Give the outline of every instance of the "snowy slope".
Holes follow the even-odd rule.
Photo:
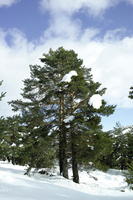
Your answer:
[[[123,188],[126,188],[126,183],[125,184],[124,179],[121,174],[118,173],[118,171],[109,171],[108,174],[99,171],[91,172],[89,175],[85,172],[80,172],[81,184],[74,184],[71,180],[67,180],[59,176],[46,177],[43,175],[34,175],[33,177],[29,177],[24,175],[24,167],[18,166],[14,166],[10,164],[0,163],[0,200],[133,200],[133,193],[127,189],[123,192],[119,191]]]

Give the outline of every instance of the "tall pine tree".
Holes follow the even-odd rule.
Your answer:
[[[77,183],[79,182],[78,167],[78,152],[80,148],[80,140],[84,134],[88,135],[92,132],[96,132],[102,128],[101,123],[101,116],[107,116],[113,113],[115,106],[108,106],[103,99],[100,106],[95,106],[91,103],[90,99],[93,95],[102,96],[105,92],[106,88],[100,89],[101,84],[93,81],[90,68],[89,70],[83,66],[83,62],[73,50],[66,50],[62,47],[54,51],[51,48],[48,54],[43,54],[43,57],[40,59],[43,64],[43,66],[36,65],[30,66],[31,74],[31,78],[24,80],[24,87],[23,91],[22,96],[27,101],[20,100],[12,101],[11,104],[14,110],[21,110],[24,116],[28,116],[27,114],[30,113],[34,119],[34,126],[38,126],[37,125],[36,119],[43,123],[44,133],[47,137],[51,137],[55,138],[59,146],[58,153],[60,172],[65,178],[68,178],[68,158],[71,159],[73,175],[73,181]],[[32,122],[28,117],[28,121]],[[37,112],[39,116],[37,118]],[[39,127],[41,126],[39,123]]]

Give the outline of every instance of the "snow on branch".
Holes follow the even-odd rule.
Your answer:
[[[64,120],[65,123],[69,123],[70,121],[74,120],[75,117],[72,115],[70,116],[69,116],[65,119]]]
[[[58,127],[56,126],[52,128],[51,128],[48,134],[48,136],[51,136],[54,131],[58,130]]]
[[[122,132],[123,135],[129,133],[131,130],[130,126],[129,128],[125,128]]]
[[[73,70],[68,73],[69,74],[64,75],[64,76],[61,81],[62,82],[69,82],[67,83],[71,82],[71,78],[74,76],[77,76],[78,75],[76,71]]]
[[[77,99],[74,99],[75,104],[76,103],[80,103],[82,100],[79,98],[75,98]]]
[[[91,105],[96,109],[99,109],[102,105],[102,99],[100,95],[99,94],[95,94],[90,98],[89,103]]]

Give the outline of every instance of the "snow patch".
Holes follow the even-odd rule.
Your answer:
[[[94,150],[94,146],[88,145],[88,147],[92,150]]]
[[[76,99],[74,99],[75,104],[76,103],[80,103],[82,100],[78,98]]]
[[[52,136],[51,135],[53,132],[54,131],[58,130],[58,127],[56,126],[52,128],[51,129],[48,134],[48,136]]]
[[[13,147],[16,147],[16,144],[14,143],[13,142],[11,146]]]
[[[71,82],[71,78],[74,76],[77,76],[78,75],[76,71],[73,70],[71,71],[62,78],[61,82],[69,82],[67,83]]]
[[[0,199],[3,200],[45,200],[43,199],[50,200],[75,200],[73,199],[80,200],[133,200],[133,192],[128,189],[124,176],[120,172],[119,170],[112,170],[105,173],[98,170],[92,171],[79,171],[80,180],[80,184],[77,184],[58,175],[57,174],[58,169],[55,169],[55,175],[51,176],[42,175],[34,173],[34,176],[29,177],[23,174],[25,173],[25,167],[13,165],[6,162],[0,162]],[[72,178],[72,172],[68,171],[71,178]],[[126,192],[122,192],[123,189]]]
[[[19,145],[20,148],[25,146],[22,144]]]
[[[102,105],[102,99],[100,95],[99,94],[95,94],[90,98],[89,103],[91,105],[96,109],[99,109]]]
[[[125,134],[129,133],[131,130],[131,128],[127,128],[125,129],[124,129],[122,133]]]

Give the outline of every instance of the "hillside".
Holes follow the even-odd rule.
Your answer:
[[[24,175],[24,167],[20,166],[14,166],[10,164],[0,162],[0,199],[3,200],[66,200],[64,199],[72,200],[76,199],[77,200],[133,200],[133,192],[129,190],[124,180],[124,178],[119,171],[113,170],[109,170],[107,174],[99,171],[93,171],[88,174],[84,171],[80,173],[81,184],[74,184],[71,180],[67,180],[62,177],[56,175],[50,176],[36,174],[30,177]]]

